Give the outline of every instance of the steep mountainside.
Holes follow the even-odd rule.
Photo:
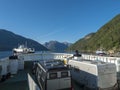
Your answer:
[[[43,45],[46,47],[50,50],[54,52],[65,52],[67,48],[72,44],[70,43],[65,42],[61,43],[57,41],[49,41],[51,42],[47,42]]]
[[[68,49],[69,50],[73,50],[77,49],[82,51],[83,52],[93,52],[97,50],[98,49],[103,49],[107,51],[111,51],[109,50],[116,51],[114,52],[120,51],[120,15],[118,15],[115,17],[110,21],[102,27],[95,33],[90,36],[90,37],[86,39],[86,37],[79,40]]]
[[[31,48],[35,48],[35,50],[49,50],[42,45],[35,41],[31,39],[26,38],[19,35],[13,33],[9,31],[2,29],[0,29],[0,51],[6,51],[11,50],[16,47],[18,47],[18,44],[25,44],[25,42],[27,42],[27,46]]]

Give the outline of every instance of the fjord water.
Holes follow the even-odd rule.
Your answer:
[[[7,57],[11,55],[12,55],[12,51],[0,51],[0,59],[3,58]]]

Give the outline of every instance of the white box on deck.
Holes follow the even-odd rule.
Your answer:
[[[71,71],[73,79],[74,79],[79,83],[83,84],[90,88],[108,88],[112,87],[117,83],[116,72],[116,68],[115,64],[109,63],[105,63],[97,61],[93,61],[83,60],[79,61],[73,60],[69,60],[68,63],[71,67],[73,67]]]
[[[1,75],[6,75],[9,71],[9,62],[8,58],[4,58],[0,60],[0,66],[2,67],[1,70],[2,68],[0,75],[3,76]]]
[[[23,56],[18,56],[18,70],[23,70],[24,68],[24,60]]]
[[[9,62],[9,69],[11,74],[17,74],[18,68],[18,59],[10,59]]]

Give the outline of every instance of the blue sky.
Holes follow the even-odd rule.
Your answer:
[[[47,42],[51,40],[56,40],[61,42],[68,41],[66,42],[71,42],[73,43],[86,35],[92,32],[95,32],[102,26],[114,17],[119,14],[120,14],[120,0],[0,0],[0,28],[2,29],[6,29],[15,33],[23,36],[27,38],[30,38],[37,41],[41,43]]]

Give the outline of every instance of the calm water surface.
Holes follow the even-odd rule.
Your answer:
[[[12,51],[0,51],[0,59],[3,58],[7,57],[13,54]]]

